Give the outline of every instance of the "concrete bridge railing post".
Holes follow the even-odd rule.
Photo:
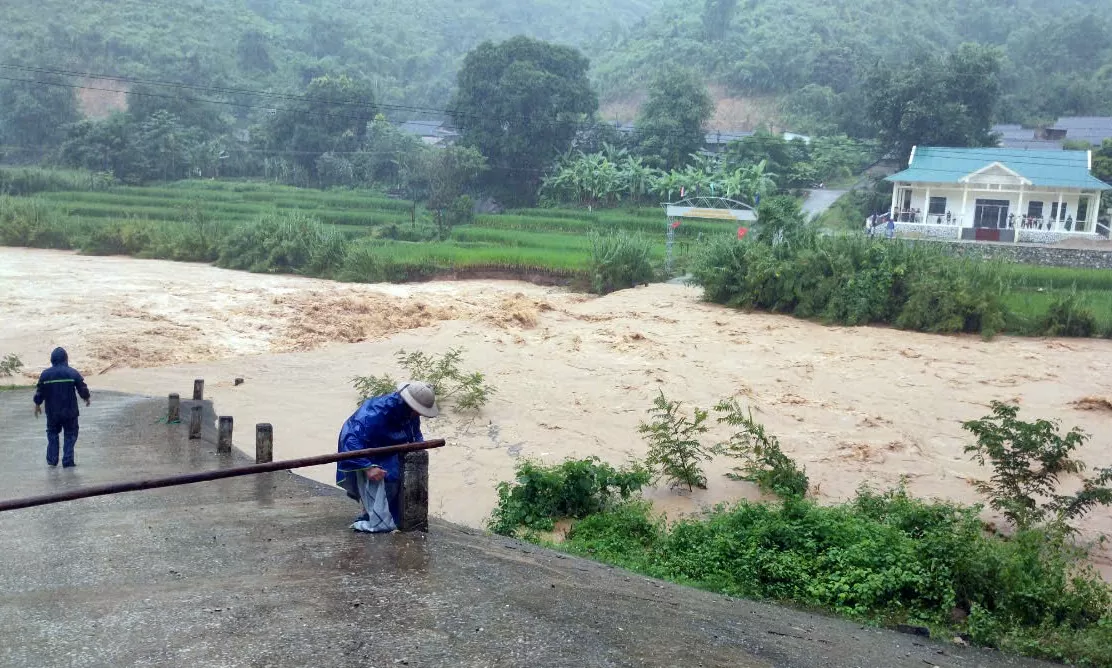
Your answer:
[[[400,522],[398,528],[404,532],[419,531],[428,532],[428,524],[429,476],[428,478],[429,455],[427,450],[406,453],[402,459],[402,484],[400,494]]]
[[[189,439],[197,439],[201,438],[202,422],[202,405],[195,405],[191,407],[189,434]]]
[[[203,400],[204,390],[204,379],[197,379],[194,381],[193,396],[193,401],[199,401]]]
[[[229,416],[220,416],[218,420],[218,453],[229,453],[232,451],[233,437],[233,417]]]
[[[273,428],[271,424],[264,423],[256,424],[256,463],[268,463],[273,461]]]
[[[168,398],[168,406],[167,423],[171,424],[180,423],[180,395],[176,393],[171,393]]]

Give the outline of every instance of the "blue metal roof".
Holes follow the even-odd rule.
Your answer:
[[[1106,190],[1112,187],[1092,176],[1088,168],[1088,151],[1032,150],[997,148],[969,148],[915,147],[913,159],[906,170],[885,178],[889,181],[931,183],[959,183],[967,176],[998,163],[1029,181],[1033,186]]]

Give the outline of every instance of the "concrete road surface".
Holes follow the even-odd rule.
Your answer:
[[[585,666],[873,667],[886,668],[1039,666],[1045,665],[770,605],[733,599],[653,580],[526,544],[435,521],[429,534],[361,535],[347,529],[358,508],[335,490],[283,472],[90,499],[0,514],[0,665],[7,667],[78,666],[298,667]],[[166,401],[95,392],[92,407],[83,411],[76,470],[51,469],[44,464],[44,422],[31,417],[30,391],[0,391],[0,496],[12,498],[87,485],[219,468],[246,461],[241,455],[218,455],[211,441],[188,441],[184,426],[161,423]],[[206,439],[212,439],[212,408],[207,406]]]
[[[809,192],[803,203],[802,208],[804,212],[810,219],[814,219],[829,209],[835,202],[839,198],[847,192],[847,190],[839,190],[818,189],[809,191]]]

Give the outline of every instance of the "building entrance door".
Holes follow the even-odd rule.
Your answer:
[[[974,228],[985,228],[1002,229],[1007,227],[1007,220],[1010,203],[1006,200],[999,200],[977,199],[975,205]]]

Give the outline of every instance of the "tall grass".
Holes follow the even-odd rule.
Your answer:
[[[0,194],[23,196],[46,192],[69,190],[104,190],[112,185],[113,179],[108,175],[78,170],[63,170],[26,167],[17,168],[11,167],[0,167]]]

